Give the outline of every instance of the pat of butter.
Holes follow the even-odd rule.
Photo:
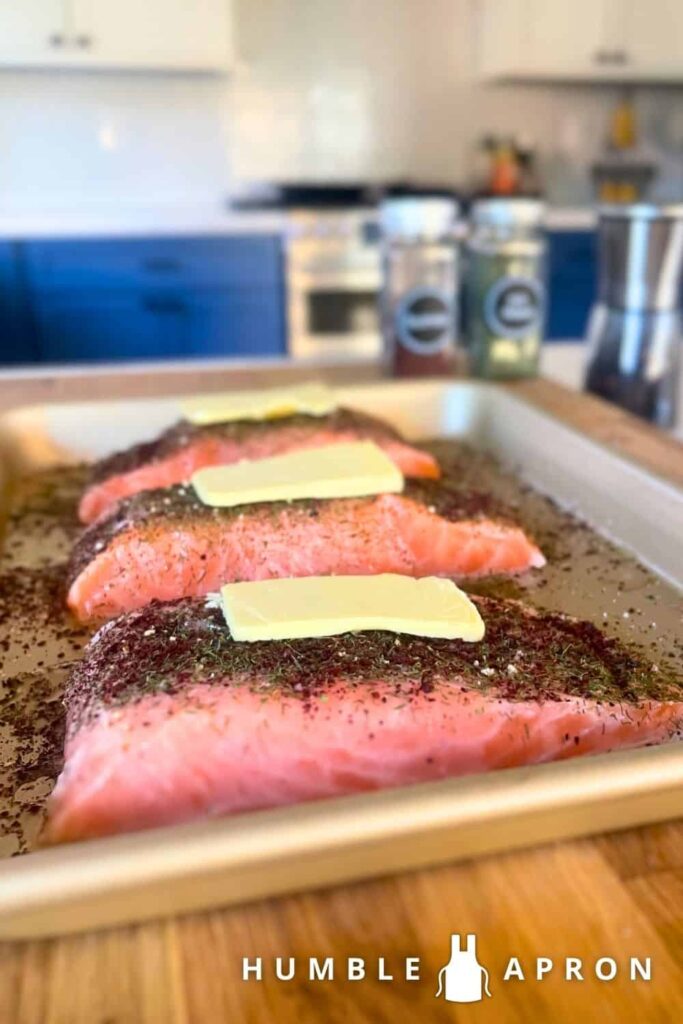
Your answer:
[[[373,576],[348,576],[291,578],[229,584],[222,587],[221,598],[224,615],[233,637],[236,641],[261,641],[330,636],[358,630],[386,630],[392,632],[476,642],[483,638],[485,627],[476,606],[452,581],[436,577],[414,578],[392,574]]]
[[[266,420],[301,413],[313,416],[323,416],[333,411],[337,406],[332,391],[322,383],[311,383],[263,390],[241,391],[194,396],[181,400],[180,407],[185,418],[196,425],[204,425],[241,420]]]
[[[204,504],[216,507],[230,507],[255,502],[319,498],[350,497],[402,491],[405,479],[390,458],[374,442],[365,441],[329,445],[325,447],[293,452],[263,459],[201,469],[192,476],[191,481],[197,495]]]

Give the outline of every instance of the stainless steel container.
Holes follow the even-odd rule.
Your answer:
[[[450,198],[423,196],[387,199],[381,206],[380,217],[383,256],[382,321],[385,351],[392,372],[398,376],[432,376],[451,372],[456,358],[459,279],[459,256],[457,234],[458,204]]]
[[[588,327],[589,354],[585,379],[586,389],[610,400],[638,415],[666,427],[673,423],[676,415],[681,336],[681,308],[680,289],[683,264],[683,205],[660,206],[636,204],[629,206],[607,206],[599,210],[599,264],[598,301],[591,314]]]
[[[681,269],[683,261],[683,204],[661,207],[643,204],[628,206],[606,206],[599,209],[599,301],[612,309],[647,311],[669,311],[679,308],[679,289]]]
[[[465,256],[463,325],[471,372],[478,377],[501,378],[534,376],[537,370],[545,316],[546,300],[545,274],[546,244],[543,228],[544,204],[538,200],[522,198],[491,198],[474,202],[471,212],[471,231],[465,246]]]

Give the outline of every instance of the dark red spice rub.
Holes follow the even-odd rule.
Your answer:
[[[322,428],[341,431],[361,431],[366,438],[402,441],[401,435],[392,427],[380,420],[357,411],[340,408],[323,417],[298,414],[276,420],[252,421],[237,421],[200,426],[182,419],[152,441],[138,444],[99,461],[91,467],[89,485],[100,483],[114,476],[131,472],[149,463],[161,460],[185,447],[192,441],[207,437],[217,437],[238,441],[246,436],[253,437],[272,432],[275,426],[285,429],[295,428],[315,434]]]
[[[113,510],[85,529],[73,548],[69,564],[67,584],[71,584],[91,561],[110,544],[113,539],[130,530],[142,528],[151,531],[160,523],[167,529],[171,524],[197,520],[216,520],[225,522],[237,515],[248,515],[266,510],[275,517],[285,508],[296,508],[314,517],[328,500],[309,499],[290,502],[276,502],[240,505],[234,508],[210,508],[200,501],[191,485],[176,485],[172,487],[139,492],[120,501]],[[449,521],[473,520],[486,518],[517,525],[506,508],[489,494],[471,489],[463,485],[458,475],[454,473],[438,481],[424,480],[407,480],[403,492],[405,497],[429,508]],[[343,503],[346,499],[330,499]]]
[[[556,701],[577,697],[613,705],[636,704],[648,701],[683,701],[683,684],[673,674],[657,670],[642,656],[589,623],[555,613],[538,613],[520,603],[476,597],[487,626],[485,640],[476,644],[373,631],[323,638],[247,643],[233,642],[221,610],[203,599],[186,599],[168,604],[156,603],[109,622],[93,639],[82,662],[75,667],[67,686],[68,729],[71,735],[103,709],[133,703],[150,694],[180,692],[195,684],[251,686],[266,698],[279,692],[298,697],[313,709],[324,700],[327,686],[339,679],[359,688],[359,700],[374,699],[372,684],[382,679],[396,686],[396,695],[404,701],[419,692],[428,694],[438,687],[455,685],[507,701]]]

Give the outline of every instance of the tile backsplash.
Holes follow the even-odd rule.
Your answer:
[[[14,71],[0,70],[0,209],[46,208],[73,204],[218,203],[235,183],[246,180],[406,178],[463,183],[471,176],[475,141],[486,132],[520,133],[537,145],[553,199],[566,204],[590,199],[586,169],[599,148],[616,92],[609,86],[490,86],[478,82],[472,0],[235,0],[238,62],[229,76]],[[643,133],[669,152],[664,190],[683,193],[683,123],[679,88],[639,90],[638,101]]]
[[[0,209],[55,207],[74,204],[202,202],[224,195],[230,176],[228,118],[225,81],[207,76],[72,72],[1,71],[0,76]]]

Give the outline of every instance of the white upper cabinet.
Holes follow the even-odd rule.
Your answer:
[[[611,44],[609,34],[611,0],[565,0],[559,4],[551,0],[525,0],[525,41],[533,71],[540,75],[564,74],[593,75],[608,64],[611,55],[617,47]]]
[[[71,0],[75,44],[83,51],[88,62],[99,66],[202,69],[225,69],[230,58],[229,0]]]
[[[41,64],[51,62],[59,56],[66,42],[67,28],[66,7],[62,0],[0,0],[0,62],[21,64],[26,63]]]
[[[61,67],[155,69],[199,71],[224,71],[229,67],[232,55],[232,31],[230,0],[0,0],[0,63],[7,65],[57,66]]]
[[[670,80],[683,79],[683,0],[653,0],[649,3],[639,0],[633,0],[623,9],[626,68],[629,74],[639,78]]]
[[[480,74],[486,78],[646,81],[683,79],[683,0],[479,0],[478,37]]]

